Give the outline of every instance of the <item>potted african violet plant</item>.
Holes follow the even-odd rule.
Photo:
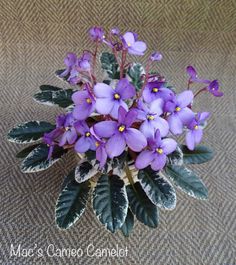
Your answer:
[[[56,71],[57,77],[70,84],[72,88],[64,89],[49,85],[42,85],[39,92],[34,95],[34,99],[41,104],[52,105],[57,105],[64,109],[64,113],[57,116],[55,125],[45,121],[31,121],[20,124],[13,128],[8,134],[8,140],[20,144],[31,144],[16,155],[22,160],[21,171],[27,173],[42,171],[52,166],[55,162],[60,163],[60,158],[68,152],[78,155],[80,159],[71,172],[65,178],[57,201],[55,214],[58,227],[65,229],[71,227],[82,215],[91,196],[95,214],[101,223],[110,231],[114,232],[120,229],[127,236],[131,233],[134,223],[134,216],[145,225],[155,229],[159,222],[159,208],[170,210],[174,209],[176,205],[176,196],[175,187],[197,199],[207,199],[208,193],[207,188],[196,174],[185,166],[189,164],[199,164],[209,161],[213,156],[212,150],[208,147],[199,144],[203,135],[203,130],[210,115],[209,111],[195,113],[194,108],[195,99],[202,93],[208,93],[219,98],[223,93],[219,91],[219,85],[217,80],[212,81],[198,78],[196,70],[192,66],[188,66],[186,70],[189,77],[186,89],[178,94],[173,87],[168,84],[164,76],[153,70],[153,65],[162,59],[162,54],[154,51],[149,57],[144,68],[143,64],[130,62],[127,55],[142,56],[146,51],[147,47],[145,42],[138,40],[138,35],[132,32],[120,33],[119,29],[113,28],[107,35],[101,27],[93,27],[88,32],[95,45],[95,51],[84,50],[79,58],[73,53],[68,53],[64,61],[66,69]],[[102,43],[110,48],[111,52],[103,52],[100,56],[100,66],[105,74],[103,80],[95,75],[95,70],[98,52]],[[194,92],[190,88],[195,83],[201,83],[203,88]],[[185,134],[185,143],[181,143],[178,136]]]

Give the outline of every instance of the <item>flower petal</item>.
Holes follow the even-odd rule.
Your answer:
[[[192,91],[191,90],[187,90],[185,91],[181,92],[183,93],[178,94],[176,98],[177,102],[177,105],[182,108],[187,107],[193,100],[194,96]]]
[[[149,138],[154,137],[155,130],[154,125],[149,121],[147,120],[143,122],[140,127],[140,130],[146,138]]]
[[[104,114],[109,114],[111,111],[114,105],[114,101],[112,99],[108,98],[97,98],[96,101],[95,107],[98,113],[102,114],[106,115]]]
[[[194,150],[195,144],[195,138],[192,130],[189,130],[186,134],[186,144],[189,150]]]
[[[82,136],[82,138],[81,136],[77,142],[76,141],[75,148],[74,146],[76,152],[83,153],[89,150],[90,146],[90,144],[89,137]]]
[[[164,103],[162,99],[160,98],[157,99],[151,102],[150,107],[150,112],[151,114],[155,114],[159,116],[163,113],[163,107]]]
[[[197,73],[194,67],[192,66],[188,66],[186,69],[187,74],[192,78],[196,78],[197,77]]]
[[[131,45],[135,42],[135,38],[133,33],[131,32],[126,32],[123,36],[124,39],[127,45],[130,44]]]
[[[135,89],[133,85],[131,84],[130,83],[126,78],[122,78],[124,79],[120,79],[116,87],[115,91],[120,95],[122,99],[127,99],[132,98],[135,94]]]
[[[83,90],[85,91],[78,91],[72,94],[72,100],[76,105],[79,104],[83,104],[86,99],[86,98],[90,98],[90,97],[87,91]]]
[[[75,128],[72,127],[70,130],[70,131],[67,132],[67,140],[69,144],[73,144],[76,140],[77,138],[77,134]]]
[[[209,118],[211,114],[208,112],[204,112],[200,113],[200,116],[198,120],[201,124],[203,122],[208,118]]]
[[[101,98],[112,98],[114,91],[111,87],[104,83],[97,83],[94,87],[94,92],[96,97]]]
[[[94,106],[89,106],[91,105],[82,104],[84,105],[79,105],[75,106],[72,113],[73,113],[73,117],[77,119],[78,120],[84,120],[91,114],[94,109]]]
[[[142,169],[146,167],[151,163],[154,158],[153,153],[152,151],[144,150],[146,151],[142,151],[137,157],[135,163],[135,167],[138,169]]]
[[[118,111],[120,106],[121,106],[127,111],[128,111],[128,107],[126,103],[122,100],[118,100],[120,101],[114,101],[114,104],[112,109],[111,110],[110,114],[113,118],[117,119],[118,117]]]
[[[168,119],[169,126],[172,133],[175,134],[181,134],[183,130],[183,124],[178,115],[176,114],[172,114]]]
[[[193,134],[195,139],[195,143],[198,144],[200,143],[203,135],[203,130],[201,128],[197,128],[199,129],[193,131]]]
[[[177,147],[177,145],[176,141],[170,138],[165,138],[167,139],[163,139],[162,142],[161,147],[166,155],[167,155],[175,151]]]
[[[114,134],[117,127],[117,122],[113,121],[103,121],[98,123],[97,123],[93,126],[95,134],[99,136],[99,137],[103,137],[107,138],[112,136]]]
[[[97,149],[96,152],[96,158],[100,163],[100,169],[106,164],[107,158],[107,154],[105,148],[105,147],[100,145]]]
[[[147,48],[147,46],[145,42],[141,41],[136,41],[132,46],[131,44],[131,49],[141,53],[145,52],[145,51]]]
[[[155,129],[159,129],[160,131],[161,137],[165,137],[168,134],[169,130],[169,126],[168,122],[164,119],[159,117],[157,117],[152,121],[150,121],[151,125],[153,126],[155,131],[157,130]]]
[[[186,107],[182,109],[177,113],[177,114],[184,125],[188,124],[194,117],[195,116],[192,110],[187,107]]]
[[[162,155],[156,155],[155,158],[151,164],[151,168],[155,171],[159,171],[159,170],[163,169],[166,163],[166,155],[164,154],[160,154]]]
[[[124,134],[125,138],[127,144],[130,149],[136,152],[140,152],[143,148],[147,146],[147,141],[145,137],[139,130],[132,128],[128,128]]]
[[[122,134],[118,133],[117,133],[110,138],[106,144],[106,151],[109,157],[112,158],[116,156],[117,156],[121,155],[125,148],[126,144],[125,140]]]
[[[137,117],[138,113],[135,109],[130,109],[127,113],[125,117],[124,124],[128,127],[130,127],[135,121]]]

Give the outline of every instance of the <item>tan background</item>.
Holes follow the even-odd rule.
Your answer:
[[[236,0],[230,0],[135,0],[100,0],[96,1],[76,0],[67,1],[53,0],[0,0],[0,130],[1,134],[0,199],[0,264],[14,265],[49,264],[95,264],[186,265],[236,265],[236,178],[235,174],[236,92]],[[54,207],[63,177],[73,165],[74,161],[64,162],[43,173],[23,175],[19,170],[19,163],[13,156],[21,147],[7,142],[5,135],[8,130],[17,123],[33,119],[53,121],[59,109],[39,105],[33,101],[32,96],[41,84],[49,84],[63,86],[54,76],[54,71],[63,66],[63,59],[67,51],[78,52],[82,49],[92,47],[85,31],[94,24],[103,25],[107,30],[113,26],[118,26],[123,30],[131,29],[140,33],[140,38],[146,40],[150,51],[157,49],[163,51],[164,59],[157,68],[180,90],[186,87],[185,67],[189,64],[195,65],[203,77],[220,79],[225,96],[220,99],[209,96],[199,98],[199,108],[213,112],[213,116],[207,130],[204,142],[215,147],[216,153],[215,159],[206,165],[195,167],[209,188],[210,199],[206,202],[197,201],[178,192],[177,208],[173,212],[161,211],[161,222],[158,229],[151,230],[136,222],[134,232],[128,240],[119,232],[114,235],[107,232],[98,222],[90,208],[74,228],[67,231],[60,231],[56,228],[54,220]],[[55,258],[9,258],[9,250],[11,242],[15,245],[21,244],[26,248],[36,245],[42,248],[51,243],[60,248],[64,247],[85,249],[90,242],[97,247],[127,246],[129,251],[127,259],[100,258],[96,259],[85,257],[79,259]]]

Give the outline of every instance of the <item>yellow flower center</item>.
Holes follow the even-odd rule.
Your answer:
[[[100,145],[100,144],[97,140],[95,143],[96,148],[97,147],[101,146]]]
[[[117,93],[115,93],[114,96],[115,99],[120,99],[120,95]]]
[[[105,35],[103,35],[102,38],[105,39]]]
[[[156,118],[152,115],[147,115],[147,119],[150,120],[154,120]]]
[[[125,130],[125,126],[124,125],[120,125],[122,126],[119,126],[118,130],[121,132],[123,132]]]
[[[196,130],[199,128],[198,125],[195,125],[194,128]]]
[[[90,132],[86,132],[85,136],[88,137],[91,135]]]
[[[70,128],[69,127],[65,127],[65,130],[68,131],[69,131]]]
[[[151,90],[155,93],[156,93],[160,90],[158,88],[154,88]]]
[[[215,87],[210,88],[214,91],[215,89]]]
[[[90,98],[87,98],[86,101],[89,105],[91,102],[92,102]]]
[[[163,149],[159,148],[157,148],[156,151],[157,153],[162,154],[163,153]]]
[[[129,48],[131,45],[132,44],[128,42],[127,44]]]
[[[178,112],[182,109],[180,107],[176,107],[175,111],[176,110]]]

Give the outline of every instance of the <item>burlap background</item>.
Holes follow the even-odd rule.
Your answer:
[[[236,265],[236,178],[235,174],[236,92],[236,0],[230,0],[99,0],[95,1],[77,0],[0,0],[0,130],[1,134],[0,201],[0,263],[9,265],[54,264],[93,264],[186,265]],[[87,29],[94,24],[102,25],[107,29],[113,26],[118,26],[123,30],[130,29],[139,33],[141,38],[147,41],[150,51],[157,49],[163,51],[164,59],[159,65],[159,69],[179,90],[185,88],[186,80],[185,67],[189,64],[195,65],[203,77],[220,79],[225,97],[218,100],[212,96],[201,96],[198,101],[199,108],[211,111],[213,116],[207,130],[204,140],[208,145],[214,146],[216,153],[215,159],[206,165],[194,167],[209,188],[210,197],[208,201],[197,201],[178,192],[178,200],[176,210],[169,212],[161,211],[161,223],[158,229],[151,230],[136,222],[133,234],[128,240],[119,232],[114,235],[106,232],[96,219],[91,209],[87,210],[85,214],[75,227],[67,231],[61,231],[56,228],[54,220],[54,207],[63,177],[73,165],[74,161],[64,162],[55,166],[46,172],[24,175],[19,170],[19,164],[13,155],[22,147],[6,142],[6,132],[17,123],[33,119],[53,121],[60,109],[39,105],[33,101],[32,96],[41,84],[63,85],[54,76],[54,71],[62,66],[65,53],[69,51],[79,52],[84,48],[90,48],[91,44],[86,33]],[[90,242],[97,247],[127,246],[129,251],[126,259],[103,258],[97,259],[84,256],[78,259],[39,257],[23,258],[9,257],[10,243],[16,245],[21,244],[26,248],[34,246],[44,248],[51,243],[57,247],[80,248],[85,249]]]

